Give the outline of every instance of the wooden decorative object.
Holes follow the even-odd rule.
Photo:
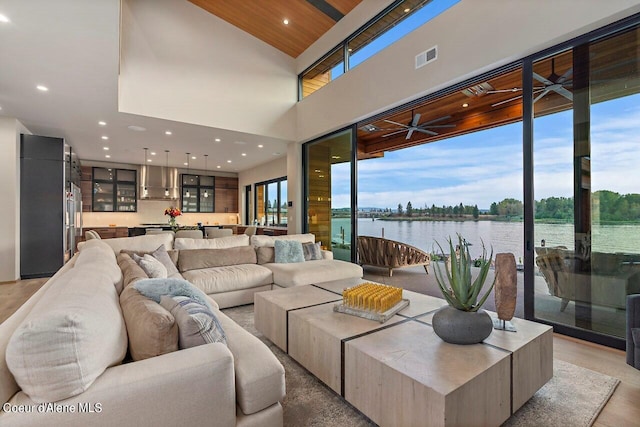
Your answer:
[[[512,253],[501,253],[496,255],[495,264],[495,272],[496,276],[495,289],[495,302],[498,318],[501,322],[494,326],[498,329],[503,329],[510,330],[505,324],[513,318],[515,311],[517,295],[517,272],[515,258]]]

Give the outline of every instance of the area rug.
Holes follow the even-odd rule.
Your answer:
[[[618,379],[608,376],[556,359],[554,363],[554,377],[542,388],[503,425],[510,427],[534,427],[543,426],[586,427],[591,426],[619,383]],[[286,374],[286,396],[283,402],[284,416],[284,426],[316,426],[320,427],[365,426],[375,426],[375,424],[317,379],[304,368],[265,338],[254,326],[253,305],[224,309],[223,312],[245,329],[263,341],[283,364]]]

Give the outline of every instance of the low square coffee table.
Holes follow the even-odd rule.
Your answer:
[[[341,291],[354,283],[331,282],[262,292],[255,294],[255,327],[327,385],[380,426],[428,425],[441,426],[466,425],[500,425],[551,378],[553,369],[552,327],[520,319],[512,319],[519,332],[495,331],[481,344],[463,346],[444,343],[432,330],[431,319],[436,310],[447,304],[444,300],[408,291],[403,291],[403,297],[410,300],[410,305],[383,324],[370,320],[333,311],[333,306],[342,300]]]

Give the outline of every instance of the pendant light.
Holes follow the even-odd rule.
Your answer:
[[[148,152],[148,148],[144,148],[144,157],[145,163],[144,161],[145,168],[148,167],[146,166],[148,161],[147,156]],[[143,189],[143,197],[148,197],[148,190],[146,184]],[[147,173],[148,175],[148,171],[147,169]]]
[[[190,153],[187,152],[186,154],[187,158],[187,175],[189,175],[189,168],[190,158],[189,160]],[[188,188],[187,189],[185,195],[186,198],[190,198],[190,192]]]
[[[206,154],[204,155],[205,159],[205,174],[209,173],[208,172],[207,166],[207,162],[208,154]],[[207,188],[206,190],[205,188],[203,196],[204,198],[208,198],[209,197]]]
[[[168,158],[169,150],[165,150],[166,156],[166,169],[168,172]],[[170,193],[169,194],[169,190],[167,186],[164,193],[165,197],[169,197]]]

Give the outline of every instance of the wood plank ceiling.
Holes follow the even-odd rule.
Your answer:
[[[189,1],[294,58],[298,56],[327,31],[342,17],[348,13],[363,0],[212,0],[189,0]],[[283,24],[285,19],[289,21],[288,25]]]

